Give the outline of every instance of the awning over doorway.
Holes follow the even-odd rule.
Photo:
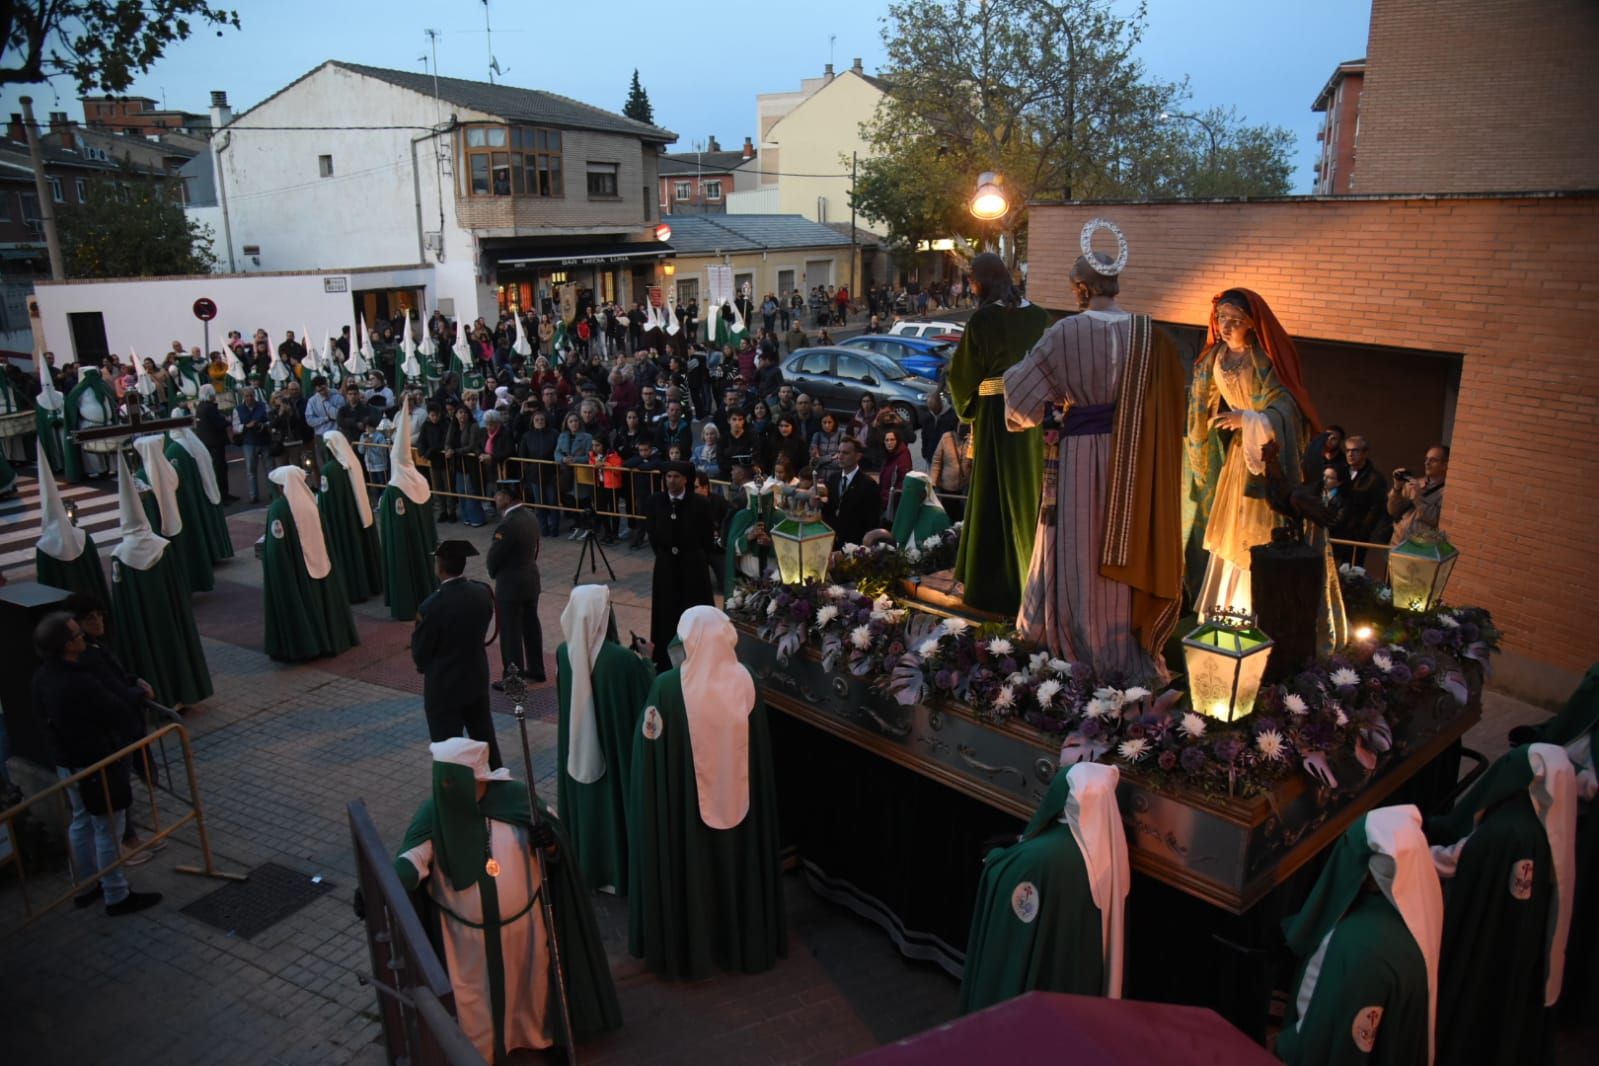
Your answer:
[[[538,248],[530,254],[511,253],[499,259],[500,267],[515,267],[548,264],[559,264],[572,266],[612,264],[669,258],[677,254],[670,244],[656,241],[610,244],[575,244]]]

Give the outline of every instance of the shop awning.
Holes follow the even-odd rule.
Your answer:
[[[543,264],[576,266],[597,265],[669,258],[677,254],[670,244],[657,241],[612,244],[596,243],[576,244],[539,248],[526,255],[513,252],[498,260],[501,267],[529,266]]]

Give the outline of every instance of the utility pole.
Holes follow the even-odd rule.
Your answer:
[[[850,266],[850,296],[853,301],[858,297],[856,282],[856,265],[858,257],[855,198],[856,184],[858,165],[858,152],[852,151],[852,162],[850,200],[851,209],[850,216],[851,257]]]
[[[51,271],[51,281],[65,281],[64,262],[53,207],[54,199],[50,192],[45,172],[43,155],[33,115],[31,96],[22,96],[19,101],[23,109],[24,124],[39,206],[41,223],[44,231]]]

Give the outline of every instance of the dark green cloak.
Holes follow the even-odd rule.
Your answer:
[[[962,421],[971,423],[972,467],[962,532],[953,576],[964,584],[963,600],[969,606],[1008,617],[1016,616],[1031,557],[1042,492],[1043,434],[1036,428],[1014,433],[1006,430],[1004,388],[982,390],[983,381],[998,378],[1024,358],[1049,326],[1049,313],[1034,304],[1014,309],[991,303],[973,313],[949,365],[947,383],[954,409]]]
[[[193,615],[189,590],[169,544],[161,558],[145,572],[112,560],[111,605],[117,654],[129,671],[151,683],[157,702],[170,707],[196,704],[213,694],[212,682]]]
[[[668,980],[704,978],[720,970],[757,974],[771,968],[786,952],[786,932],[778,854],[777,802],[768,725],[759,692],[749,718],[750,808],[743,822],[731,830],[712,830],[700,819],[696,778],[678,668],[659,675],[650,691],[644,716],[634,734],[628,810],[629,849],[629,948],[658,976]]]
[[[141,502],[152,530],[170,542],[165,556],[177,564],[185,584],[191,592],[208,592],[213,590],[215,585],[213,564],[202,526],[197,517],[192,523],[184,505],[185,496],[180,486],[176,494],[182,528],[177,534],[167,535],[163,530],[158,496],[153,492],[141,486]]]
[[[280,494],[267,509],[267,533],[262,552],[266,652],[272,659],[283,662],[296,662],[339,654],[360,642],[334,559],[334,569],[323,579],[313,579],[307,571],[300,540],[288,499]]]
[[[745,507],[734,512],[730,520],[726,538],[726,549],[724,556],[723,594],[726,599],[734,594],[739,573],[739,557],[751,550],[745,536],[760,518],[756,513]]]
[[[432,556],[438,540],[431,503],[415,504],[395,485],[385,487],[379,501],[376,520],[383,557],[382,585],[385,603],[393,619],[405,621],[415,619],[419,605],[438,588]]]
[[[111,602],[110,592],[92,534],[85,531],[84,547],[78,558],[69,562],[64,562],[40,550],[36,550],[35,564],[36,580],[41,584],[93,597],[98,603],[109,606]]]
[[[350,603],[360,603],[381,591],[383,564],[378,536],[378,520],[375,510],[372,525],[364,528],[347,471],[337,459],[330,459],[322,468],[317,499],[335,572],[343,582]]]
[[[38,460],[41,470],[47,465],[52,474],[59,476],[64,475],[65,421],[62,410],[52,410],[36,403],[35,414]]]
[[[164,450],[165,457],[175,466],[179,476],[178,500],[186,533],[192,528],[198,531],[211,564],[233,557],[234,552],[224,510],[220,503],[213,504],[208,498],[200,471],[194,457],[179,442],[169,441]]]
[[[606,765],[601,778],[585,785],[567,774],[572,670],[566,643],[557,648],[558,733],[557,738],[557,802],[576,849],[575,853],[587,883],[596,889],[609,886],[620,894],[628,889],[627,793],[632,770],[633,736],[655,676],[652,665],[612,640],[602,643],[591,673],[599,738]]]
[[[14,469],[1,451],[0,453],[0,497],[8,495],[14,491],[16,486],[16,474]]]
[[[905,480],[892,525],[893,540],[902,548],[908,547],[913,538],[918,546],[922,545],[928,538],[944,532],[952,523],[943,508],[927,501],[932,487],[927,479],[913,475]]]

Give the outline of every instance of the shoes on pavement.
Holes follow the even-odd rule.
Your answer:
[[[76,909],[84,909],[90,906],[103,896],[103,888],[97,883],[93,888],[83,893],[76,895],[73,902]]]
[[[138,851],[127,855],[123,862],[123,866],[132,866],[141,865],[150,861],[155,857],[152,851],[144,850],[146,851]]]
[[[107,915],[113,917],[122,916],[139,912],[159,904],[162,900],[162,894],[154,892],[143,893],[139,892],[131,892],[128,896],[116,903],[107,905],[106,910]]]

